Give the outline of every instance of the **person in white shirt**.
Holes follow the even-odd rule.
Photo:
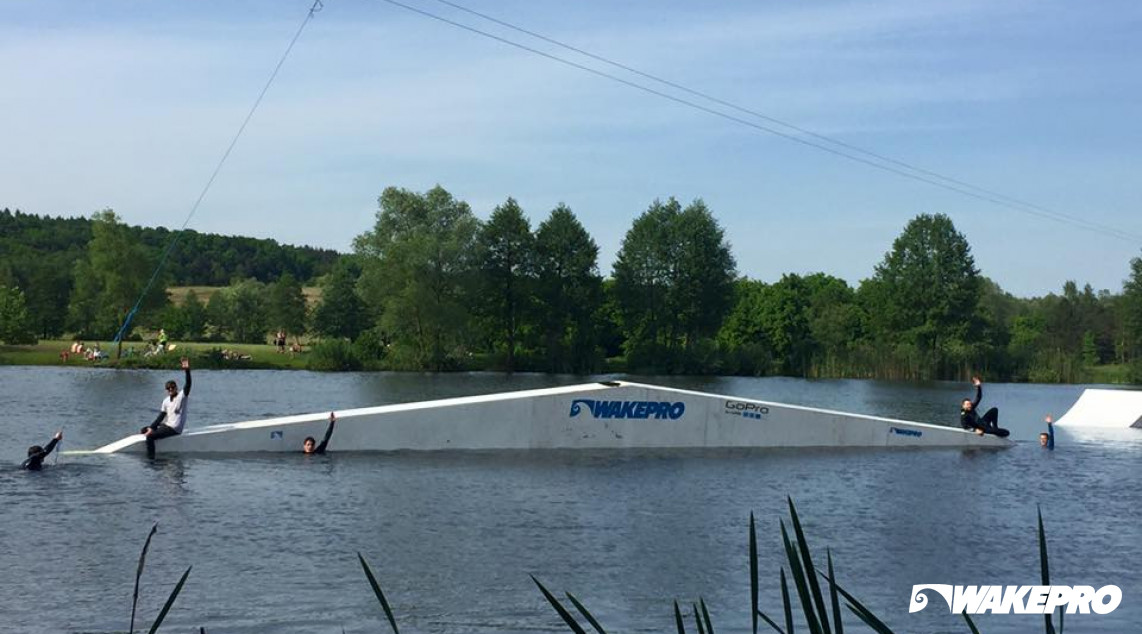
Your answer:
[[[192,384],[189,360],[183,357],[180,364],[185,373],[185,381],[183,390],[179,391],[176,381],[169,381],[164,385],[168,396],[161,402],[159,415],[150,426],[142,428],[141,433],[145,435],[148,458],[155,458],[155,441],[165,438],[181,434],[185,426],[187,417],[188,399]]]

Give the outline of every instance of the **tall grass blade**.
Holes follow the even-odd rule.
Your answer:
[[[697,630],[697,634],[706,634],[705,629],[701,620],[699,610],[697,604],[692,604],[693,611],[693,615],[695,622]]]
[[[586,634],[585,630],[582,628],[574,618],[534,575],[529,575],[540,590],[543,595],[573,632],[577,634]]]
[[[879,634],[894,634],[891,630],[872,614],[862,607],[851,603],[847,603],[846,607],[855,614],[867,625],[872,629]]]
[[[358,554],[359,561],[376,596],[381,605],[386,616],[394,633],[399,634],[399,630],[392,611],[386,598],[370,567],[359,551]]]
[[[782,594],[782,599],[786,626],[789,634],[794,634],[794,628],[791,599],[783,566],[780,570],[780,579]]]
[[[758,612],[757,615],[762,619],[775,631],[781,634],[786,634],[786,632],[779,627],[777,623],[773,621],[770,617],[761,612]]]
[[[674,610],[677,630],[678,634],[685,634],[685,629],[682,616],[680,610],[677,600],[674,600]]]
[[[863,605],[856,597],[847,592],[842,586],[836,582],[834,577],[830,576],[825,576],[825,573],[819,572],[847,601],[846,607],[855,614],[867,625],[879,634],[894,634],[892,630]]]
[[[805,577],[805,571],[795,548],[792,544],[783,521],[780,525],[787,558],[805,617],[810,634],[823,634],[811,600],[808,583]]]
[[[806,576],[820,622],[820,627],[824,634],[832,634],[828,617],[828,611],[816,575],[812,574],[815,568],[812,562],[810,550],[791,496],[787,496],[791,520],[803,564],[807,572]]]
[[[961,613],[961,614],[967,623],[972,633],[973,634],[980,634],[980,632],[966,611]]]
[[[567,597],[581,614],[585,617],[598,634],[607,634],[600,624],[580,601],[569,592],[565,594]]]
[[[1042,585],[1050,587],[1048,557],[1044,526],[1041,511],[1041,507],[1037,506],[1038,524],[1038,537]],[[1056,634],[1055,630],[1052,623],[1052,614],[1044,614],[1046,634]]]
[[[129,634],[133,634],[133,629],[137,610],[140,582],[145,565],[145,560],[151,541],[157,530],[157,523],[155,523],[149,533],[146,539],[138,561],[134,586],[132,606]]]
[[[155,634],[161,625],[182,589],[191,571],[192,566],[185,571],[167,600],[149,631],[149,634]]]
[[[706,605],[704,599],[700,598],[699,602],[706,627],[707,634],[715,634],[714,628]]]
[[[753,634],[758,634],[759,596],[758,564],[757,551],[757,543],[754,514],[750,512],[749,535],[749,561],[752,631]]]
[[[833,613],[833,618],[836,634],[843,634],[843,628],[841,607],[837,590],[835,584],[829,583],[830,593],[830,597]],[[833,563],[831,557],[831,551],[827,548],[827,560],[828,578],[835,578]]]

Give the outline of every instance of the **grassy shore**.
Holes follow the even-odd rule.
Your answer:
[[[170,369],[178,367],[180,357],[185,356],[192,358],[194,366],[200,368],[267,369],[309,369],[310,341],[301,353],[280,353],[275,346],[268,344],[239,344],[224,342],[175,342],[175,349],[163,354],[148,356],[143,355],[148,345],[141,342],[127,342],[123,344],[123,357],[116,359],[116,346],[110,341],[84,342],[88,347],[98,344],[108,358],[92,362],[80,356],[69,355],[66,362],[60,354],[72,345],[72,340],[43,340],[33,345],[0,345],[0,365],[93,367]],[[1087,378],[1083,383],[1129,385],[1130,368],[1125,365],[1101,365],[1087,368]],[[497,370],[497,359],[487,354],[471,355],[458,371]],[[616,357],[605,360],[601,373],[621,373],[627,370],[624,357]],[[364,369],[393,369],[382,361],[368,366]],[[334,369],[319,366],[312,369],[324,370]]]
[[[116,359],[117,346],[111,341],[83,342],[87,346],[93,346],[97,343],[110,358],[99,360],[88,360],[81,356],[69,354],[65,361],[61,353],[70,349],[73,342],[69,340],[43,340],[34,345],[0,345],[0,365],[58,366],[73,367],[165,368],[177,368],[181,357],[191,357],[195,367],[249,369],[306,369],[307,353],[280,353],[274,345],[262,344],[203,343],[196,342],[188,343],[176,342],[174,350],[151,356],[145,356],[146,344],[138,342],[124,342],[122,358]]]

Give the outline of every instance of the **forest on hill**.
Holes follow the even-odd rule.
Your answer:
[[[438,186],[424,193],[389,187],[381,194],[374,226],[362,228],[351,253],[279,245],[273,241],[182,232],[151,291],[142,292],[173,235],[168,229],[128,227],[109,209],[84,218],[48,218],[5,210],[0,213],[0,342],[17,343],[64,336],[103,340],[113,336],[138,302],[131,335],[137,338],[162,326],[173,339],[263,343],[279,329],[313,343],[311,366],[318,369],[489,369],[584,373],[616,368],[645,373],[731,374],[909,379],[960,379],[980,373],[995,381],[1081,382],[1107,376],[1142,382],[1142,257],[1123,264],[1123,288],[1097,290],[1070,280],[1046,297],[1015,298],[977,269],[967,240],[946,215],[916,215],[887,248],[884,258],[856,287],[828,273],[784,274],[769,282],[741,276],[721,225],[703,201],[655,200],[631,222],[609,277],[600,274],[597,244],[569,207],[558,205],[536,225],[511,197],[480,221],[467,203]],[[205,302],[191,290],[180,303],[171,302],[166,289],[173,286],[223,286]],[[319,286],[321,300],[307,304],[301,286]]]

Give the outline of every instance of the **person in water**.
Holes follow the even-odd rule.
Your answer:
[[[993,407],[986,412],[981,418],[978,413],[978,407],[982,397],[982,381],[977,377],[973,377],[972,382],[976,389],[976,395],[974,400],[964,399],[961,406],[961,426],[965,429],[972,429],[978,436],[986,433],[1004,437],[1010,433],[1004,429],[998,427],[998,409]]]
[[[63,437],[62,432],[58,431],[45,447],[34,445],[28,448],[26,460],[21,465],[22,469],[36,471],[41,470],[44,459],[52,452]]]
[[[161,402],[159,415],[150,426],[142,428],[140,433],[146,436],[147,455],[150,459],[155,457],[155,442],[160,439],[178,435],[184,430],[187,418],[188,399],[192,384],[190,367],[188,358],[181,358],[181,366],[185,373],[184,389],[180,392],[175,381],[169,381],[164,385],[168,396]]]
[[[1049,450],[1053,450],[1055,445],[1055,436],[1053,426],[1053,419],[1051,415],[1048,415],[1044,418],[1048,428],[1048,432],[1042,432],[1039,437],[1041,446]]]
[[[329,423],[321,443],[317,445],[315,439],[311,436],[305,438],[303,444],[303,452],[306,454],[324,454],[333,433],[336,421],[335,413],[331,412],[329,416]]]

